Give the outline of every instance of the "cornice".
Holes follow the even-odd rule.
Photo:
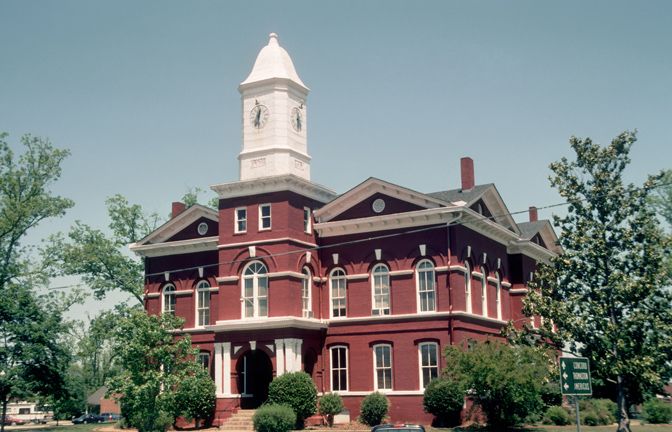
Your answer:
[[[249,180],[213,185],[210,188],[217,193],[220,199],[224,199],[269,193],[274,192],[289,191],[315,200],[324,203],[331,201],[338,195],[335,192],[325,187],[301,178],[292,174],[273,176],[257,178]]]
[[[327,328],[327,324],[324,320],[293,317],[271,317],[269,318],[228,320],[218,321],[213,325],[205,326],[205,330],[214,331],[256,330],[262,330],[288,328],[292,328],[314,330],[319,330]]]
[[[134,243],[128,246],[132,252],[144,257],[156,257],[208,251],[217,251],[218,236],[212,236],[206,237],[152,244],[142,244]]]

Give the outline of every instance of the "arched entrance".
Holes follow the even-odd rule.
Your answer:
[[[237,378],[237,387],[242,396],[241,401],[241,408],[246,409],[256,408],[267,400],[269,383],[271,382],[273,377],[272,364],[268,355],[261,350],[249,350],[238,359],[236,366]]]

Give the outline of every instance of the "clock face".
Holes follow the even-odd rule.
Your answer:
[[[296,107],[292,109],[290,117],[290,121],[292,126],[296,132],[301,132],[303,127],[303,117],[300,109]]]
[[[250,121],[253,127],[260,129],[264,127],[267,121],[269,116],[269,112],[268,108],[264,105],[259,104],[254,106],[250,112]]]

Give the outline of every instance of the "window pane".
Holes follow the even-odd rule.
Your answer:
[[[267,305],[267,301],[265,298],[261,299],[260,297],[259,302],[259,316],[267,316],[268,314]]]

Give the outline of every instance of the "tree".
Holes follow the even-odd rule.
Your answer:
[[[6,415],[6,407],[10,398],[36,393],[41,394],[53,394],[62,388],[64,374],[68,359],[68,353],[61,342],[61,336],[67,327],[61,316],[64,309],[74,297],[65,298],[60,295],[48,297],[37,297],[35,287],[46,285],[47,279],[46,264],[35,260],[32,256],[32,248],[23,244],[26,235],[41,222],[50,218],[62,216],[67,209],[73,205],[71,200],[51,194],[50,187],[60,176],[62,162],[69,153],[65,150],[56,149],[45,139],[25,135],[20,139],[24,149],[22,154],[16,158],[7,141],[7,133],[0,133],[0,401],[2,405],[2,415]]]
[[[188,335],[175,338],[174,331],[182,325],[181,320],[171,315],[147,315],[142,311],[132,309],[127,317],[121,320],[115,332],[116,347],[123,371],[109,381],[108,394],[116,396],[121,404],[122,412],[130,425],[142,432],[163,431],[174,422],[177,415],[198,417],[203,412],[211,412],[214,407],[214,386],[209,376],[203,373],[202,367],[196,360],[197,351],[193,349]],[[209,403],[194,410],[189,398],[183,397],[189,389],[207,389],[199,392]]]
[[[469,349],[451,345],[445,349],[446,365],[442,379],[456,383],[456,387],[468,389],[474,403],[486,414],[488,425],[496,431],[509,426],[520,424],[533,415],[539,414],[543,408],[542,387],[549,380],[550,372],[548,354],[543,350],[522,345],[514,346],[494,341],[473,343]]]
[[[317,408],[317,390],[310,376],[304,372],[290,372],[277,377],[270,383],[268,391],[268,402],[273,404],[286,405],[290,406],[294,411],[296,415],[297,429],[303,429],[305,420],[316,412]]]
[[[544,340],[552,341],[559,347],[568,342],[572,351],[590,358],[593,376],[605,383],[614,382],[614,394],[618,408],[618,432],[630,431],[627,406],[641,401],[644,395],[658,391],[672,375],[672,294],[669,288],[670,276],[665,267],[670,251],[670,239],[662,233],[650,202],[650,194],[661,182],[661,175],[649,177],[640,188],[623,182],[623,174],[630,161],[629,152],[636,139],[634,132],[623,132],[604,148],[587,139],[571,138],[570,144],[576,155],[576,160],[563,159],[551,165],[551,184],[569,204],[566,216],[554,216],[555,223],[561,230],[560,243],[565,253],[538,267],[531,285],[532,291],[526,301],[526,313],[544,317],[542,328],[538,331]]]

